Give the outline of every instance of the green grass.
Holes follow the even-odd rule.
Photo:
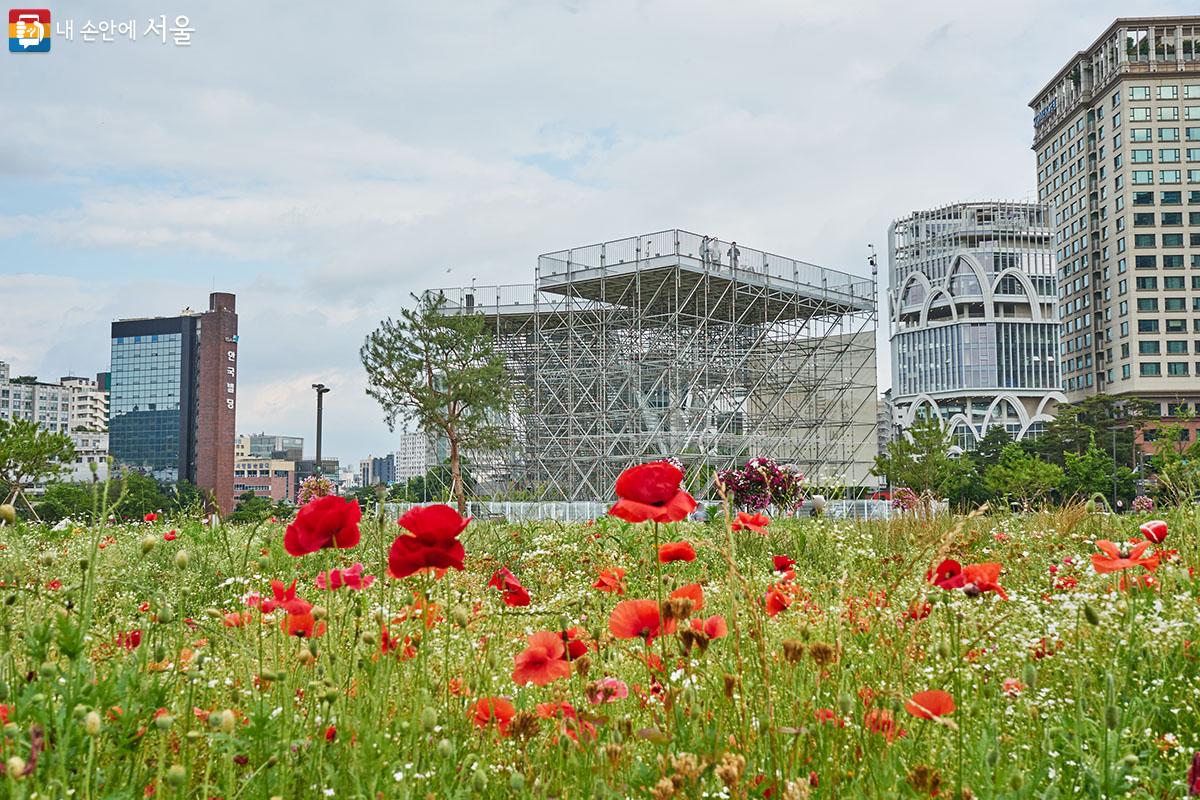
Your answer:
[[[1185,797],[1187,768],[1200,744],[1200,643],[1200,585],[1187,576],[1200,550],[1194,516],[1174,513],[1167,545],[1181,554],[1155,571],[1152,590],[1120,591],[1117,577],[1093,573],[1093,540],[1136,537],[1136,520],[1065,511],[1055,515],[917,519],[867,524],[827,520],[773,520],[768,537],[694,523],[669,526],[660,538],[693,542],[698,559],[663,565],[664,590],[697,581],[704,587],[704,616],[723,614],[730,634],[684,657],[678,634],[654,641],[648,650],[666,658],[667,671],[652,676],[642,641],[611,639],[608,616],[619,599],[657,598],[652,529],[605,518],[592,525],[473,523],[464,534],[467,571],[395,581],[385,576],[387,548],[399,530],[393,520],[364,519],[359,547],[293,558],[282,550],[283,525],[207,528],[192,520],[53,532],[37,527],[0,527],[0,699],[8,713],[0,758],[37,762],[24,778],[0,777],[1,797],[161,798],[626,797],[890,797],[955,796],[960,785],[979,797]],[[570,677],[542,687],[512,683],[513,660],[530,633],[583,628],[594,649]],[[246,609],[243,596],[295,578],[328,629],[311,643],[282,633],[277,615],[226,628],[221,615]],[[965,562],[1000,561],[1009,600],[944,591],[924,583],[924,571],[947,554]],[[796,602],[775,618],[762,611],[776,553],[795,558]],[[508,697],[522,715],[505,735],[473,725],[469,710],[480,697]],[[358,561],[378,580],[366,591],[319,591],[312,583],[318,571]],[[927,688],[950,691],[958,708],[939,723],[908,715],[903,701]],[[532,606],[508,609],[485,583],[505,564],[532,594]],[[608,675],[628,684],[629,697],[596,706],[587,700],[589,684]],[[628,592],[619,598],[591,587],[601,567],[624,567]],[[538,703],[571,703],[586,727],[536,716]],[[403,609],[427,591],[442,620],[430,627]],[[416,652],[412,659],[379,652],[382,623]],[[866,715],[889,715],[905,735],[888,738],[863,726]],[[919,621],[901,621],[906,609],[929,602],[930,614]],[[142,631],[137,648],[122,646],[123,633]],[[1001,690],[1006,678],[1026,685],[1015,695]]]

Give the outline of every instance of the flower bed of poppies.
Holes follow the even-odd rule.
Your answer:
[[[1200,787],[1200,582],[1190,576],[1200,553],[1194,516],[1170,511],[1162,523],[1069,510],[1052,515],[956,518],[901,516],[885,524],[721,514],[706,523],[680,522],[692,505],[668,472],[658,467],[623,481],[613,515],[582,526],[465,521],[445,505],[414,509],[397,522],[332,496],[314,500],[290,525],[208,526],[187,518],[53,531],[36,527],[0,527],[0,725],[1,797],[54,798],[553,797],[557,798],[836,797],[1184,797]]]

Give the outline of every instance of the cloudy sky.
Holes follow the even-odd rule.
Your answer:
[[[389,449],[390,436],[365,388],[357,351],[365,334],[424,287],[528,281],[538,253],[677,226],[864,275],[868,242],[885,252],[887,224],[910,210],[966,199],[1032,199],[1035,179],[1029,99],[1074,52],[1090,44],[1117,15],[1185,13],[1185,3],[995,2],[605,0],[324,3],[271,0],[221,4],[196,0],[119,0],[52,5],[55,21],[74,21],[74,42],[56,38],[48,55],[0,54],[0,356],[18,373],[52,377],[107,369],[109,321],[203,307],[212,289],[237,293],[241,334],[239,430],[304,435],[311,449],[313,381],[327,382],[326,453],[348,461]],[[195,30],[190,48],[142,37],[145,21],[186,14]],[[137,20],[139,40],[82,42],[84,22]],[[879,385],[891,384],[884,355]]]

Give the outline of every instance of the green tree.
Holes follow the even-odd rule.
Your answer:
[[[1063,482],[1063,469],[1028,453],[1018,443],[1011,443],[1003,449],[998,463],[987,469],[983,477],[988,492],[1007,501],[1017,501],[1027,507],[1046,500]]]
[[[1148,461],[1157,479],[1157,494],[1162,501],[1172,505],[1190,503],[1200,492],[1200,440],[1190,443],[1185,436],[1185,428],[1181,423],[1176,422],[1153,431],[1155,452]]]
[[[1099,447],[1093,439],[1085,452],[1079,454],[1069,452],[1065,454],[1064,480],[1060,491],[1064,498],[1089,499],[1099,493],[1115,506],[1115,499],[1122,499],[1127,505],[1134,496],[1134,475],[1128,467],[1116,465],[1110,453]],[[1117,497],[1113,498],[1114,472],[1116,477]]]
[[[6,420],[0,418],[0,502],[11,502],[19,496],[23,498],[23,489],[59,475],[74,458],[75,450],[70,437],[63,433],[53,433],[43,428],[33,421],[24,419]]]
[[[393,430],[397,420],[414,421],[422,430],[444,436],[449,444],[449,463],[453,491],[460,513],[466,514],[466,491],[462,477],[462,456],[465,449],[489,450],[505,446],[510,441],[503,424],[509,414],[512,396],[503,357],[497,353],[482,316],[449,310],[443,295],[427,294],[417,300],[415,308],[401,310],[399,320],[386,319],[367,338],[359,353],[368,377],[367,393],[380,403],[388,426]]]
[[[90,520],[95,510],[96,500],[92,484],[70,483],[50,483],[36,505],[38,516],[44,521],[52,524],[67,518],[83,521]]]
[[[950,455],[948,434],[937,420],[925,419],[917,422],[903,434],[888,444],[887,451],[877,456],[872,473],[885,478],[892,487],[907,487],[919,493],[930,492],[939,497],[945,497],[949,486],[961,468]]]
[[[169,502],[160,485],[154,478],[135,471],[128,471],[122,474],[116,487],[119,492],[119,500],[116,505],[116,513],[123,517],[134,519],[138,519],[152,512],[157,512],[168,507]]]
[[[1115,440],[1116,462],[1131,469],[1134,465],[1135,433],[1157,413],[1157,405],[1137,398],[1118,398],[1111,395],[1098,394],[1073,404],[1063,404],[1058,407],[1055,418],[1046,425],[1046,430],[1039,436],[1023,440],[1022,444],[1029,451],[1052,463],[1065,466],[1065,453],[1083,454],[1094,442],[1112,452]]]
[[[231,521],[253,523],[262,521],[270,517],[273,513],[274,503],[270,498],[256,495],[254,491],[248,490],[238,496],[236,508],[230,517]]]
[[[984,435],[979,441],[972,455],[974,462],[980,471],[984,472],[992,466],[999,463],[1004,448],[1014,441],[1012,437],[1003,425],[990,425]]]

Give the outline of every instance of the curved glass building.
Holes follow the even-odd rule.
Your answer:
[[[893,400],[897,424],[905,428],[921,417],[936,417],[951,430],[957,446],[968,451],[993,425],[1001,425],[1015,438],[1039,434],[1063,396],[1060,385],[1057,295],[1052,231],[1047,209],[1039,204],[980,202],[956,204],[914,213],[893,223],[889,230],[890,272],[889,309],[893,367]]]

